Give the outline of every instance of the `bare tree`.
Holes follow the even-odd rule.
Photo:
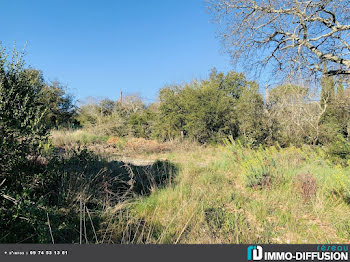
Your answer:
[[[259,66],[255,68],[262,68],[268,64],[272,64],[276,70],[280,70],[286,73],[298,71],[303,73],[322,72],[322,64],[325,60],[329,64],[327,75],[337,75],[350,74],[350,0],[219,0],[208,0],[210,4],[210,11],[214,13],[216,22],[220,25],[219,34],[227,50],[235,63],[245,61],[250,65]]]
[[[280,142],[284,145],[292,142],[297,144],[308,143],[316,144],[319,140],[321,129],[321,120],[329,105],[331,99],[327,96],[324,96],[322,102],[315,100],[316,91],[309,87],[304,87],[288,84],[286,85],[278,86],[271,90],[270,97],[270,101],[266,115],[269,122],[278,126],[278,134]],[[271,123],[269,128],[273,128]]]

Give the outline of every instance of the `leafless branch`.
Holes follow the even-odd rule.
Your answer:
[[[337,0],[333,1],[323,0],[289,0],[285,1],[275,0],[209,0],[211,12],[215,14],[216,22],[220,25],[219,34],[225,47],[235,63],[241,62],[245,64],[264,67],[268,64],[272,64],[278,70],[287,72],[300,70],[305,73],[323,72],[320,65],[327,60],[330,75],[348,74],[350,69],[349,41],[350,37],[350,19],[347,14],[350,10],[350,0]]]

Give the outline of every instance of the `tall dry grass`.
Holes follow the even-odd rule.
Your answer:
[[[348,218],[350,214],[350,167],[336,165],[327,160],[326,153],[321,149],[309,147],[295,148],[297,147],[282,148],[277,145],[271,147],[251,149],[229,140],[222,146],[200,146],[189,143],[181,146],[181,142],[174,142],[168,150],[158,150],[158,144],[138,139],[129,139],[136,149],[129,148],[127,139],[123,142],[126,150],[133,151],[133,156],[142,159],[166,159],[178,167],[178,174],[164,187],[153,186],[148,194],[135,195],[117,203],[107,202],[99,213],[101,220],[96,234],[90,242],[107,243],[177,243],[207,243],[211,244],[226,243],[350,243],[350,224]],[[94,210],[89,210],[91,214],[96,214]],[[85,219],[89,218],[86,211]],[[149,150],[142,147],[153,148]],[[114,143],[121,142],[117,139]]]
[[[108,140],[108,136],[105,136],[96,134],[83,130],[52,130],[51,135],[52,141],[55,146],[66,146],[71,147],[75,145],[86,145],[102,143],[106,142]]]

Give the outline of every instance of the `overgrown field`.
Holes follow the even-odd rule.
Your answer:
[[[313,38],[318,51],[310,50],[318,56],[307,61],[291,58],[292,64],[283,60],[288,56],[273,55],[289,48],[282,30],[265,41],[252,41],[264,45],[279,38],[281,42],[270,58],[275,58],[283,80],[274,72],[273,79],[263,79],[266,84],[264,96],[258,79],[249,79],[253,72],[220,72],[212,68],[207,78],[194,79],[186,83],[165,85],[160,89],[157,96],[147,101],[139,95],[126,94],[116,101],[106,98],[90,98],[78,103],[61,82],[45,80],[42,71],[26,65],[24,58],[25,52],[9,52],[0,44],[0,243],[228,243],[350,243],[350,85],[345,60],[336,57],[333,41],[326,41],[328,37],[337,36],[336,42],[342,39],[333,32]],[[319,17],[330,30],[336,28],[331,19]],[[298,42],[306,48],[306,28],[302,28],[305,32]],[[252,46],[243,41],[244,49],[239,48],[238,56],[248,46],[250,56]],[[326,6],[317,11],[329,16]],[[265,37],[272,34],[256,30],[252,30]],[[255,57],[243,56],[248,65]],[[311,72],[306,74],[308,66],[318,65]],[[240,41],[245,29],[238,27]],[[322,56],[322,42],[328,47]],[[336,67],[337,60],[346,67]],[[301,22],[285,24],[305,25]],[[306,1],[308,6],[319,7]]]
[[[118,188],[109,188],[109,201],[105,195],[100,199],[94,199],[87,193],[99,183],[88,183],[82,205],[90,207],[81,212],[84,228],[79,232],[79,218],[76,222],[75,241],[81,236],[82,242],[113,243],[270,243],[350,243],[350,168],[348,164],[335,164],[329,161],[327,153],[321,147],[283,148],[278,146],[262,147],[253,149],[242,146],[236,142],[227,140],[224,144],[215,146],[200,146],[195,144],[185,147],[168,146],[167,150],[148,150],[147,153],[135,152],[130,156],[135,159],[142,159],[149,163],[155,162],[154,165],[123,163],[128,168],[125,173],[129,177],[124,181],[134,178],[135,187],[121,198],[112,198],[120,193]],[[109,159],[105,157],[104,168],[113,166],[113,154]],[[112,151],[120,151],[119,147],[113,147]],[[102,172],[95,176],[104,176]],[[52,234],[55,238],[55,227]],[[93,207],[92,202],[98,203]],[[92,221],[89,216],[95,217]]]

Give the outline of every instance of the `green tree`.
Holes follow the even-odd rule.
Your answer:
[[[28,221],[19,219],[24,212],[28,198],[33,192],[33,185],[42,178],[42,175],[35,176],[29,172],[29,168],[30,162],[28,158],[34,158],[39,154],[40,147],[46,140],[48,131],[44,122],[48,109],[42,102],[40,95],[44,87],[42,81],[33,81],[33,78],[28,76],[28,71],[25,70],[22,55],[15,51],[13,51],[12,59],[8,59],[8,53],[2,48],[0,54],[0,163],[0,231],[5,233],[5,229],[17,227],[18,231],[22,230],[22,226],[29,223],[30,219]]]
[[[181,93],[182,87],[177,85],[167,86],[163,88],[159,92],[159,101],[160,99],[159,108],[159,115],[158,113],[154,135],[159,138],[166,140],[173,139],[177,137],[181,137],[181,134],[184,134],[185,114],[185,109],[183,105],[183,101],[181,99]]]
[[[183,85],[168,86],[160,90],[159,97],[160,101],[157,125],[155,131],[158,136],[163,139],[171,139],[185,137],[204,143],[220,140],[222,137],[230,135],[237,138],[239,128],[238,127],[236,106],[242,94],[246,94],[245,90],[257,85],[255,83],[247,81],[244,75],[232,71],[225,74],[217,72],[215,68],[211,70],[209,79],[201,81],[196,81]]]
[[[242,93],[236,103],[235,114],[236,112],[238,122],[239,130],[239,135],[241,135],[245,142],[251,145],[257,145],[265,142],[264,141],[266,131],[264,125],[264,102],[262,96],[258,91],[258,86],[254,83],[249,83],[249,85],[243,89]]]
[[[183,90],[183,97],[185,112],[186,112],[184,125],[183,127],[187,136],[190,138],[203,143],[212,141],[216,141],[221,137],[230,135],[234,129],[235,119],[233,113],[234,100],[233,97],[229,96],[225,90],[219,89],[217,85],[211,81],[202,81],[200,84],[195,82],[187,86]]]
[[[128,124],[130,129],[129,133],[131,136],[138,137],[147,138],[151,138],[152,134],[153,122],[155,118],[155,116],[154,112],[153,112],[147,108],[139,112],[132,113],[129,118],[128,120]]]
[[[24,69],[25,73],[29,79],[30,83],[35,86],[40,86],[42,87],[38,96],[42,104],[44,104],[47,109],[45,117],[45,122],[49,128],[68,127],[74,122],[76,114],[76,107],[74,103],[74,97],[67,93],[67,88],[58,81],[54,81],[51,83],[46,83],[43,76],[42,72],[38,70],[30,68],[31,69]]]
[[[46,136],[48,130],[46,129],[43,121],[47,114],[47,107],[43,103],[39,94],[43,91],[44,85],[40,82],[33,82],[24,68],[24,63],[21,55],[14,51],[12,61],[7,61],[7,55],[3,49],[0,53],[0,146],[1,150],[0,163],[0,169],[7,173],[24,161],[27,154],[35,149]]]

